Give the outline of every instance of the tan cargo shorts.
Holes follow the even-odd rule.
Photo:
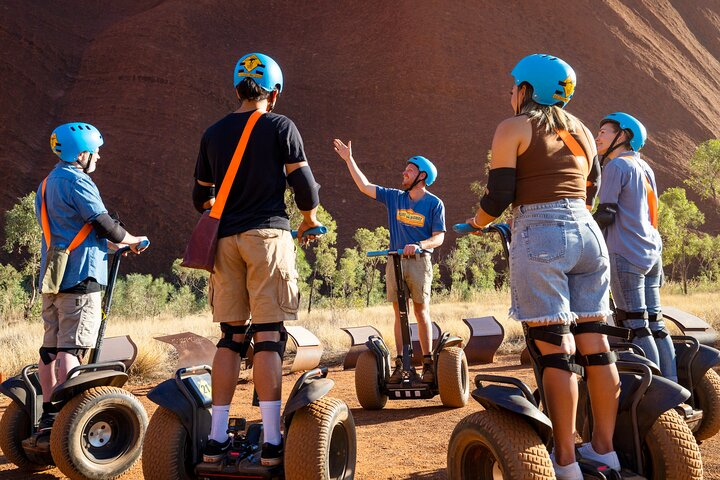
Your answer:
[[[63,293],[42,295],[42,318],[44,322],[44,332],[43,347],[72,348],[91,348],[95,347],[101,321],[102,292],[93,292],[95,293],[81,294]]]
[[[213,321],[227,323],[247,323],[251,320],[257,324],[272,323],[296,320],[300,297],[297,282],[298,275],[295,265],[295,246],[289,231],[278,229],[255,229],[231,236],[220,238],[218,242],[214,267],[215,273],[211,275],[209,285],[209,303],[213,313]]]
[[[429,303],[430,299],[433,274],[433,270],[430,255],[426,254],[422,254],[409,257],[402,257],[401,262],[403,271],[405,294],[411,298],[416,303]],[[386,278],[387,300],[393,302],[398,301],[397,286],[393,261],[393,257],[388,257],[386,268]]]

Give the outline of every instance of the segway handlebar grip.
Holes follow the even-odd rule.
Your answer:
[[[397,255],[403,255],[404,249],[399,249],[397,250],[390,250],[368,251],[365,256],[372,257],[382,256]],[[429,251],[424,249],[417,249],[414,254],[429,253]]]
[[[322,235],[327,233],[328,229],[323,225],[311,228],[307,230],[303,233],[303,237],[314,235]],[[298,234],[298,230],[292,230],[291,232],[292,238],[296,239]]]
[[[459,223],[453,225],[453,231],[460,234],[468,234],[477,232],[481,232],[482,230],[477,228],[473,226],[469,223]]]

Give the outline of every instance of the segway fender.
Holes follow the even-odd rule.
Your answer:
[[[711,368],[720,364],[720,350],[710,347],[706,345],[700,344],[699,349],[692,362],[692,375],[693,385],[698,385],[707,371]]]
[[[56,402],[65,402],[75,397],[88,389],[103,386],[122,387],[128,379],[128,375],[124,372],[112,370],[101,370],[81,374],[69,379],[54,390],[51,397],[51,401]]]
[[[653,362],[646,357],[630,351],[621,351],[617,353],[619,361],[623,361],[643,364],[649,367],[654,376],[660,376],[661,372],[658,366]]]
[[[548,445],[552,437],[552,424],[549,418],[527,399],[519,388],[512,386],[489,384],[476,389],[471,394],[473,398],[477,401],[486,409],[499,409],[506,410],[519,415],[523,417],[538,434],[544,443]]]
[[[461,338],[454,336],[450,336],[443,344],[442,348],[452,347],[456,347],[454,346],[460,347],[463,341]]]
[[[29,413],[28,408],[26,404],[29,393],[24,381],[18,376],[8,379],[0,385],[0,393],[5,395],[24,408]]]
[[[641,439],[645,438],[652,426],[662,413],[690,399],[690,392],[678,384],[659,376],[653,376],[650,384],[639,402],[637,410],[638,420],[638,431]],[[637,375],[630,373],[620,373],[621,385],[620,403],[618,413],[617,426],[625,425],[629,428],[616,428],[614,439],[616,449],[626,451],[633,451],[633,437],[631,428],[632,422],[631,408],[634,394],[641,384],[641,378]]]
[[[300,387],[293,397],[288,400],[285,407],[283,415],[288,416],[298,410],[323,397],[331,390],[334,385],[334,381],[327,378],[316,378],[307,381],[302,387]]]
[[[175,379],[168,379],[159,384],[148,393],[147,398],[154,403],[164,408],[173,412],[180,420],[189,433],[192,431],[192,421],[193,411],[196,407],[190,403],[180,390]]]

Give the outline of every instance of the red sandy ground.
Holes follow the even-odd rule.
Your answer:
[[[464,417],[483,408],[472,399],[466,407],[458,409],[449,409],[442,406],[438,397],[429,400],[409,401],[390,401],[382,411],[365,411],[358,404],[355,394],[353,371],[343,371],[335,366],[328,375],[337,382],[330,395],[345,400],[351,409],[356,423],[358,456],[355,479],[411,479],[415,480],[446,479],[446,457],[449,438],[455,425]],[[471,378],[479,372],[489,372],[518,377],[532,385],[531,369],[519,366],[518,355],[499,357],[495,364],[471,367]],[[716,437],[701,444],[706,479],[720,479],[720,438]],[[19,471],[0,455],[0,479],[44,479],[66,478],[56,469],[32,475]],[[240,385],[237,390],[232,415],[244,416],[250,420],[259,419],[259,411],[250,406],[252,389],[247,385]],[[136,386],[131,388],[132,392],[139,397],[150,415],[155,411],[155,405],[147,400],[146,395],[151,386]],[[142,479],[142,474],[139,461],[122,479]],[[288,394],[298,375],[294,374],[284,377],[284,395]],[[3,412],[8,400],[3,396],[0,408]]]

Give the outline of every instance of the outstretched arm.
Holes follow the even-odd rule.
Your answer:
[[[334,147],[335,151],[345,162],[358,189],[363,193],[371,198],[376,199],[376,185],[369,182],[357,165],[352,155],[351,141],[350,140],[346,146],[340,139],[334,139]]]

